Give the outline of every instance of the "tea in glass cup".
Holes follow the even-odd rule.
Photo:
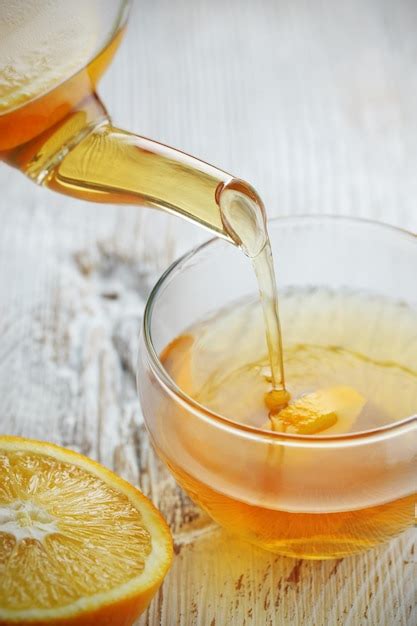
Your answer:
[[[274,413],[270,403],[271,371],[255,281],[238,251],[219,241],[207,243],[171,267],[157,285],[147,306],[139,356],[138,384],[146,423],[154,446],[184,490],[223,527],[266,549],[297,558],[323,559],[348,556],[386,541],[413,525],[416,498],[417,314],[413,270],[417,261],[416,239],[413,235],[374,223],[338,218],[285,218],[270,223],[270,236],[280,275],[280,306],[283,332],[286,381],[292,399],[288,407]]]

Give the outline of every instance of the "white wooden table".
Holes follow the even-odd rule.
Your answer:
[[[1,166],[0,177],[0,431],[51,440],[86,453],[119,472],[149,495],[167,518],[175,537],[176,557],[170,574],[139,626],[250,626],[417,625],[415,535],[412,531],[384,547],[355,558],[329,562],[303,562],[270,555],[226,535],[190,502],[153,454],[144,431],[134,380],[138,328],[145,300],[158,274],[178,253],[207,236],[194,227],[148,209],[92,205],[74,201],[34,187],[18,173]],[[346,2],[299,0],[156,0],[136,2],[126,39],[100,90],[117,124],[196,154],[252,182],[264,197],[270,214],[336,213],[370,217],[417,230],[417,3],[413,0],[353,0]]]

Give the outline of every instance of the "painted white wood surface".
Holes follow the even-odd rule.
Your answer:
[[[157,276],[179,252],[208,236],[194,227],[150,210],[79,203],[33,186],[18,173],[2,165],[0,173],[0,427],[4,432],[47,439],[80,450],[108,465],[143,489],[161,509],[173,529],[177,554],[174,567],[139,626],[360,625],[412,626],[417,623],[415,532],[411,532],[384,547],[355,558],[334,562],[304,562],[269,555],[226,535],[189,501],[149,449],[134,384],[137,335],[145,299]],[[253,182],[265,199],[270,215],[316,213],[346,214],[378,219],[417,231],[417,3],[413,0],[353,0],[344,3],[318,0],[175,0],[136,1],[127,36],[100,90],[117,124],[195,154]]]

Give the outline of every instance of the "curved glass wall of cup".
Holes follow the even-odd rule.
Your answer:
[[[300,553],[274,544],[271,538],[261,536],[265,529],[262,525],[236,525],[223,507],[220,513],[213,505],[213,492],[252,507],[239,513],[256,518],[259,508],[296,514],[350,511],[361,509],[373,510],[396,499],[407,498],[415,491],[417,414],[374,430],[351,435],[305,437],[268,432],[240,424],[214,414],[185,395],[167,375],[158,357],[167,344],[188,328],[216,311],[256,292],[256,282],[247,261],[240,251],[220,240],[213,240],[180,259],[165,273],[152,292],[146,310],[139,354],[138,385],[145,422],[156,450],[188,493],[218,521],[264,547],[280,552],[315,558],[315,537]],[[417,265],[417,240],[412,234],[372,222],[334,217],[307,217],[303,218],[281,218],[270,223],[270,235],[275,258],[279,288],[304,287],[347,288],[384,296],[417,308],[415,273]],[[368,541],[353,536],[354,545],[343,549],[335,549],[329,556],[339,556],[363,549],[388,538],[414,522],[408,499],[404,523],[395,529]],[[209,497],[201,484],[213,491]]]

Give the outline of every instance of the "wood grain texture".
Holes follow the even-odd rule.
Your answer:
[[[352,559],[320,563],[291,560],[268,554],[226,535],[190,502],[149,448],[135,389],[135,367],[138,331],[145,300],[157,276],[178,253],[207,236],[192,226],[148,210],[79,203],[35,187],[16,172],[2,166],[0,175],[0,431],[51,440],[81,451],[103,462],[143,489],[163,512],[174,532],[176,551],[175,565],[139,626],[361,625],[414,626],[417,622],[415,533],[411,531],[389,545]],[[191,152],[253,182],[265,199],[270,214],[337,213],[374,218],[417,230],[416,187],[417,139],[417,75],[415,71],[417,6],[414,0],[333,2],[301,0],[201,0],[153,1],[136,1],[127,37],[100,89],[117,124]]]

